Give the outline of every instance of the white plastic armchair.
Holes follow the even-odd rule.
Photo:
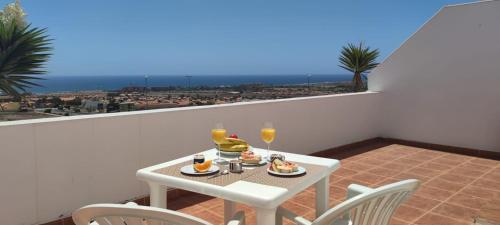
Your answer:
[[[72,216],[76,225],[172,225],[212,225],[211,223],[196,217],[179,212],[166,209],[144,206],[140,206],[136,204],[95,204],[83,207],[75,211]],[[245,217],[243,212],[239,211],[234,215],[233,219],[228,222],[227,225],[245,225]]]
[[[300,225],[388,225],[394,212],[399,206],[403,202],[419,187],[420,182],[414,179],[410,179],[386,185],[375,189],[355,184],[351,184],[348,188],[347,200],[332,208],[327,211],[312,222],[281,207],[277,211],[277,219],[276,224],[282,224],[282,218],[285,217]]]

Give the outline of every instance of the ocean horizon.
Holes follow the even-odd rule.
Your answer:
[[[136,86],[145,86],[145,75],[105,75],[101,76],[93,75],[83,76],[45,75],[40,77],[45,79],[37,82],[43,87],[35,87],[28,89],[28,91],[37,94],[64,92],[74,92],[98,90],[107,91],[120,89],[125,87]],[[307,75],[191,75],[190,82],[191,87],[202,86],[208,86],[212,87],[223,86],[234,86],[244,84],[257,84],[255,83],[270,85],[301,84],[305,84],[309,81]],[[184,75],[148,75],[148,87],[183,86],[188,87],[188,78]],[[312,75],[309,80],[312,83],[339,82],[350,81],[353,75],[341,74],[321,75]]]

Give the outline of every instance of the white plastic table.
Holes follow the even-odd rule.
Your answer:
[[[222,186],[195,181],[173,176],[169,176],[154,172],[155,170],[191,160],[193,155],[188,156],[142,169],[138,170],[136,174],[137,178],[148,183],[150,190],[150,202],[151,206],[156,207],[166,208],[166,204],[167,187],[181,189],[224,199],[224,217],[226,222],[233,215],[235,208],[234,203],[242,203],[254,207],[256,211],[256,215],[257,225],[270,225],[275,224],[275,219],[277,207],[286,201],[310,186],[315,184],[316,194],[316,215],[318,216],[324,213],[328,209],[329,195],[329,175],[339,167],[340,163],[338,160],[276,151],[271,152],[285,155],[286,160],[302,163],[324,166],[324,170],[320,172],[315,176],[309,176],[301,182],[287,188],[266,185],[249,182],[241,180],[226,186]],[[213,149],[199,153],[205,155],[206,159],[215,159],[217,154],[217,150]],[[253,151],[262,155],[266,155],[266,150],[253,147]]]

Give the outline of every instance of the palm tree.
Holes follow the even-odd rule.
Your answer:
[[[0,12],[0,92],[19,98],[21,90],[24,93],[29,86],[40,86],[32,81],[42,79],[33,75],[45,74],[43,69],[44,65],[48,60],[50,56],[51,45],[50,40],[46,34],[46,29],[32,28],[27,23],[25,19],[26,14],[22,8],[19,0],[7,5]]]
[[[41,86],[33,81],[43,79],[33,75],[38,75],[46,73],[44,66],[50,57],[51,45],[51,41],[46,34],[46,29],[33,28],[29,25],[25,26],[21,26],[14,20],[7,24],[0,22],[0,90],[6,94],[18,97],[21,91],[25,92],[27,88],[34,86]]]
[[[363,86],[362,74],[370,71],[375,68],[379,64],[375,61],[379,55],[378,49],[371,50],[370,47],[365,47],[361,41],[357,46],[351,43],[343,47],[339,59],[340,63],[340,67],[354,73],[352,81],[354,90],[359,91],[363,89],[364,85]]]

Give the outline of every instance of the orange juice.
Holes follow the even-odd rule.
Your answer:
[[[226,130],[224,129],[212,129],[211,134],[212,134],[212,138],[215,143],[219,145],[225,141],[226,135]]]
[[[273,128],[263,128],[261,131],[261,137],[263,141],[269,144],[269,143],[273,142],[273,141],[275,137],[275,129]]]

